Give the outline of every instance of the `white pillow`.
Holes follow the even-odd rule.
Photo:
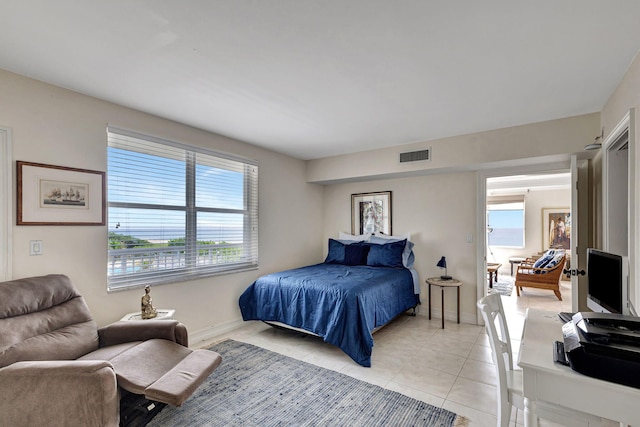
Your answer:
[[[404,234],[406,235],[396,236],[388,235],[376,233],[375,237],[386,239],[399,241],[401,240],[405,240],[410,241],[411,237],[410,233]]]
[[[362,235],[354,235],[342,232],[339,232],[339,236],[338,239],[340,240],[355,241],[364,241],[368,242],[370,240],[371,234],[367,233]]]

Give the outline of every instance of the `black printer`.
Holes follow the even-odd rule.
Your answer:
[[[563,325],[564,348],[567,358],[572,369],[585,375],[633,387],[640,388],[640,318],[632,316],[616,314],[577,312],[570,321]]]

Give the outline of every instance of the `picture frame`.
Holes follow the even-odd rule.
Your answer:
[[[542,251],[552,248],[558,248],[570,250],[571,224],[571,214],[569,206],[559,208],[542,208]]]
[[[372,233],[392,235],[392,191],[382,191],[384,192],[360,193],[351,195],[352,225],[351,230],[352,234],[357,235]]]
[[[106,225],[105,187],[105,172],[21,161],[16,161],[17,175],[17,225]]]

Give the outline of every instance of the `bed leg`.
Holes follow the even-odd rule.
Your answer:
[[[415,305],[412,309],[412,310],[409,314],[408,312],[408,316],[415,317],[417,313],[416,314],[416,309]]]

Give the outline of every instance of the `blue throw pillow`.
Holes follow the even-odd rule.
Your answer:
[[[368,245],[357,243],[352,243],[354,244],[345,245],[344,249],[345,251],[344,264],[349,266],[362,265],[367,265],[367,258],[370,248]]]
[[[367,258],[367,265],[370,266],[393,267],[403,267],[403,254],[407,240],[405,240],[383,244],[384,245],[376,244],[370,244],[369,252]]]
[[[533,266],[535,268],[545,268],[546,265],[553,259],[555,252],[555,250],[547,250],[544,255],[537,260],[536,261]]]
[[[324,263],[343,264],[345,259],[345,244],[333,239],[328,239],[328,254]]]
[[[564,257],[564,253],[563,252],[559,252],[555,254],[555,255],[545,266],[545,268],[549,268],[550,269],[557,266],[563,258]],[[544,274],[548,272],[547,271],[543,271],[540,273]]]
[[[416,245],[407,239],[403,252],[402,256],[403,260],[403,265],[408,268],[412,267],[415,261],[415,256],[412,250],[412,248]],[[406,239],[392,238],[383,238],[373,235],[375,236],[371,236],[370,242],[377,244],[386,244],[392,242],[396,242],[401,241]]]

